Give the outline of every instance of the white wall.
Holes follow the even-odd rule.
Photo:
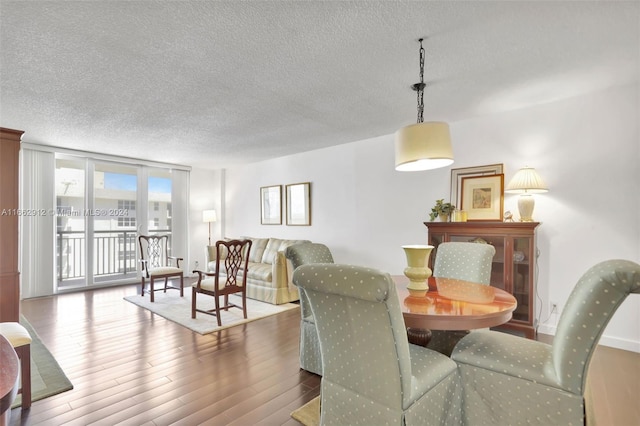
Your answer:
[[[225,215],[222,206],[222,202],[224,179],[224,171],[215,171],[193,168],[190,175],[189,228],[189,252],[184,270],[191,276],[191,271],[195,269],[206,270],[205,261],[205,248],[208,243],[209,233],[209,224],[202,221],[202,211],[214,209],[217,215],[217,222],[211,223],[211,237],[212,243],[220,238]],[[196,260],[199,263],[197,269],[195,264]]]
[[[540,332],[553,334],[558,317],[548,315],[548,301],[557,301],[561,308],[580,275],[596,262],[610,258],[625,258],[640,262],[640,170],[640,154],[638,85],[608,90],[545,105],[482,117],[451,124],[455,158],[454,168],[504,163],[506,183],[519,168],[528,165],[535,167],[550,188],[550,192],[536,196],[535,219],[543,223],[538,229],[539,264]],[[303,238],[328,244],[337,262],[371,266],[400,275],[406,262],[400,245],[426,242],[425,222],[431,207],[438,198],[450,198],[450,168],[403,174],[394,170],[393,134],[380,137],[276,159],[227,170],[224,201],[227,219],[223,236],[272,236],[284,238]],[[311,181],[312,207],[312,226],[260,225],[259,187]],[[606,330],[602,343],[640,352],[640,297],[634,294],[622,305]],[[505,195],[505,210],[517,211],[517,196]],[[192,174],[192,192],[197,178]]]

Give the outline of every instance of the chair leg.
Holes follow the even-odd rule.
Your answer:
[[[243,308],[244,319],[247,319],[247,315],[246,300],[246,292],[243,292],[242,296],[242,300]]]
[[[218,326],[220,327],[221,325],[221,319],[220,314],[221,316],[220,309],[219,298],[216,294],[216,296],[214,296],[215,302],[215,308]]]
[[[167,292],[168,278],[169,277],[165,277],[164,280],[164,293],[166,293]]]
[[[32,401],[31,386],[30,343],[22,346],[15,348],[17,354],[20,360],[21,370],[21,380],[22,410],[29,409]]]
[[[145,280],[144,275],[141,280],[141,296],[144,296],[145,282]]]
[[[154,293],[155,295],[154,286],[154,279],[152,276],[150,279],[150,302],[153,303],[154,301]]]
[[[180,278],[180,297],[184,297],[184,283],[183,276],[181,273]]]
[[[225,294],[224,297],[224,305],[223,309],[226,311],[230,310],[229,309],[229,307],[228,294]]]
[[[197,291],[195,287],[193,287],[192,290],[192,298],[191,315],[192,319],[195,319],[196,317],[196,299]]]

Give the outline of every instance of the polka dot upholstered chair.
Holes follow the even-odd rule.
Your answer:
[[[480,425],[511,425],[528,424],[575,425],[590,424],[585,418],[584,388],[590,359],[601,335],[617,308],[630,293],[640,293],[640,265],[627,260],[609,260],[593,266],[582,276],[570,295],[562,313],[552,345],[494,331],[480,331],[471,333],[462,339],[454,349],[452,357],[458,364],[462,379],[464,392],[463,412],[467,424]]]
[[[433,277],[439,277],[459,279],[489,285],[491,277],[492,263],[495,252],[494,245],[470,242],[446,242],[438,245],[434,262]],[[445,354],[449,355],[458,341],[468,333],[467,331],[446,331],[432,330],[432,337],[427,347]]]
[[[306,264],[294,270],[293,280],[307,295],[314,315],[322,353],[323,375],[321,383],[321,425],[456,425],[461,423],[461,390],[456,365],[450,358],[429,349],[408,343],[405,325],[394,283],[389,274],[367,268],[340,264]]]
[[[299,288],[301,312],[300,349],[300,364],[301,368],[315,374],[322,375],[322,363],[318,337],[313,315],[307,298],[302,289]],[[334,263],[331,252],[326,245],[317,243],[302,243],[289,246],[285,251],[285,257],[292,262],[293,269],[305,264],[318,263]]]
[[[492,260],[495,254],[495,249],[492,245],[488,244],[465,242],[445,242],[437,246],[433,272],[433,277],[442,277],[459,279],[484,284],[490,284],[492,264]]]

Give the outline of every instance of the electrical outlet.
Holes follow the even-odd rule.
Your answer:
[[[558,303],[553,301],[551,301],[549,305],[549,313],[552,314],[557,314],[559,313],[558,308]]]
[[[196,270],[199,266],[199,261],[195,260],[197,261],[194,261],[194,264]]]

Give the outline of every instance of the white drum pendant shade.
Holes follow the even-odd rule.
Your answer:
[[[454,162],[449,127],[448,123],[440,122],[424,122],[407,126],[400,129],[395,133],[395,165],[397,171],[413,171],[428,170],[448,166]]]

